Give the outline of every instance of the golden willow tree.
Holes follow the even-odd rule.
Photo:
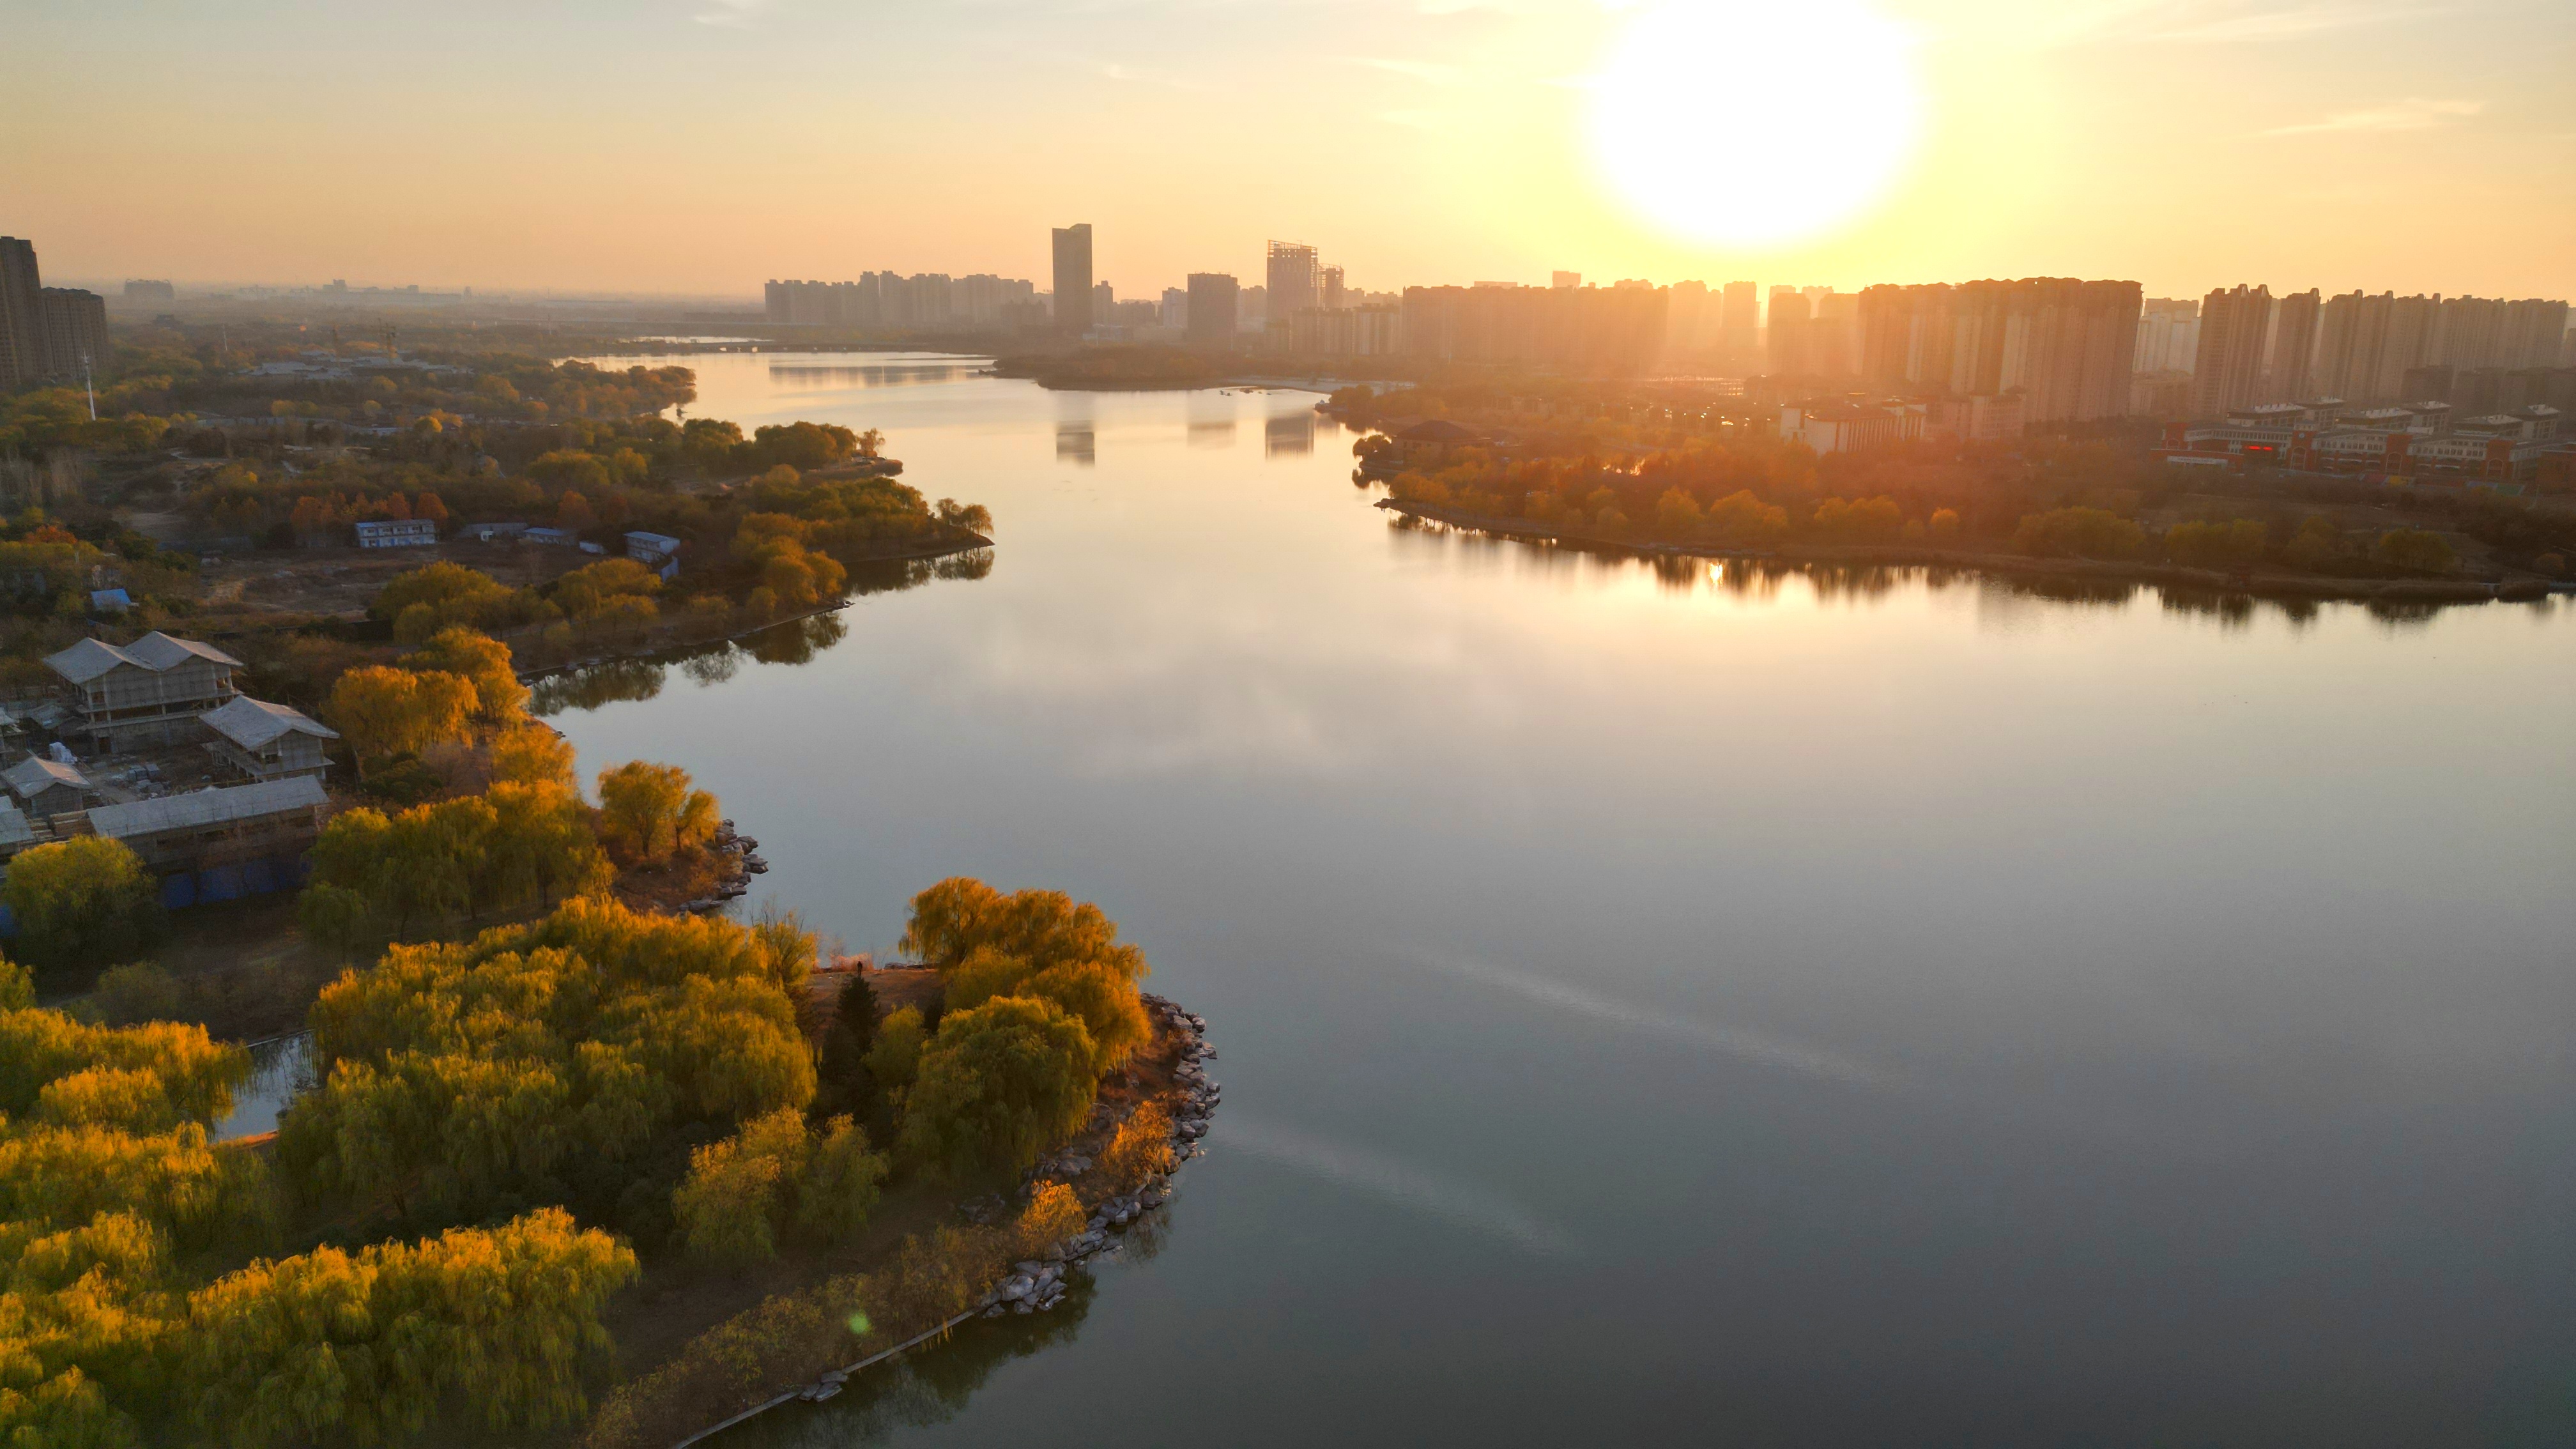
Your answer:
[[[467,1403],[493,1429],[543,1428],[572,1422],[586,1410],[579,1371],[607,1345],[598,1317],[606,1298],[635,1274],[634,1255],[606,1234],[578,1229],[561,1209],[530,1211],[493,1228],[456,1228],[418,1242],[387,1242],[352,1253],[330,1248],[279,1258],[253,1257],[277,1237],[283,1208],[255,1154],[210,1143],[208,1124],[224,1114],[249,1059],[190,1025],[102,1030],[35,1007],[24,971],[0,961],[0,1400],[0,1443],[15,1449],[122,1449],[149,1443],[251,1449],[338,1440],[376,1445],[415,1437],[450,1403]]]

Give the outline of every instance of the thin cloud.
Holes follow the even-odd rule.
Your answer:
[[[2261,134],[2276,136],[2349,132],[2372,133],[2419,131],[2451,125],[2482,111],[2482,103],[2474,101],[2410,98],[2390,105],[2338,113],[2317,121],[2275,128]]]
[[[766,6],[768,0],[714,0],[715,8],[692,16],[695,23],[722,28],[749,29],[753,20]]]
[[[1107,79],[1124,84],[1138,84],[1156,86],[1184,92],[1199,92],[1208,89],[1203,83],[1171,75],[1140,69],[1115,62],[1106,62],[1098,66],[1099,73]]]
[[[1780,1036],[1727,1024],[1703,1021],[1669,1011],[1642,1007],[1549,978],[1467,958],[1423,952],[1414,957],[1424,964],[1554,1008],[1800,1075],[1856,1086],[1884,1087],[1896,1084],[1889,1072],[1821,1047]]]
[[[1457,67],[1431,62],[1375,57],[1352,57],[1352,63],[1441,86],[1456,85],[1462,78],[1462,73]]]
[[[1331,1141],[1276,1124],[1244,1118],[1229,1112],[1220,1118],[1219,1145],[1231,1147],[1484,1234],[1540,1257],[1574,1257],[1577,1245],[1562,1232],[1517,1203],[1478,1186],[1431,1172],[1405,1160],[1346,1143]]]
[[[2208,3],[2204,0],[2110,0],[2089,7],[2062,9],[2034,22],[2043,48],[2100,43],[2234,44],[2294,39],[2337,30],[2390,23],[2445,13],[2444,6],[2313,3],[2283,8],[2250,9],[2241,5]]]

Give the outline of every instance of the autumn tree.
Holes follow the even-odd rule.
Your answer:
[[[635,761],[607,769],[598,778],[602,835],[612,852],[630,863],[657,864],[668,860],[678,851],[710,840],[719,822],[719,807],[713,795],[691,788],[690,777],[680,767]]]
[[[489,744],[490,778],[496,783],[557,784],[569,789],[576,785],[575,752],[569,741],[550,727],[532,720],[502,730]]]
[[[112,838],[89,835],[33,846],[11,859],[0,892],[18,924],[17,948],[39,969],[64,969],[130,960],[160,938],[165,922],[157,884],[130,847]]]
[[[347,671],[336,681],[323,712],[350,742],[362,762],[423,750],[435,744],[471,740],[471,721],[480,704],[474,684],[463,676],[434,670],[411,670],[373,666]]]
[[[733,1136],[692,1150],[689,1176],[674,1193],[673,1210],[691,1254],[741,1266],[775,1257],[778,1243],[793,1236],[814,1242],[833,1242],[864,1226],[888,1167],[882,1155],[871,1152],[850,1117],[835,1117],[818,1129],[810,1129],[801,1113],[786,1107],[745,1122]]]
[[[450,625],[402,658],[401,664],[409,670],[442,672],[464,678],[472,684],[476,697],[475,718],[488,728],[505,725],[523,716],[529,690],[519,682],[511,650],[500,641],[467,626]]]

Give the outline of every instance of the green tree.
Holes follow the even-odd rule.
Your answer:
[[[818,1090],[826,1102],[839,1109],[865,1114],[875,1103],[874,1085],[868,1071],[867,1056],[875,1037],[877,1010],[873,989],[864,972],[853,972],[837,995],[832,1020],[824,1031],[818,1063]]]
[[[92,835],[34,846],[11,859],[0,892],[19,925],[18,945],[25,958],[39,969],[68,969],[133,959],[161,938],[166,925],[157,885],[132,850],[120,840]]]
[[[2456,565],[2456,555],[2448,543],[2438,534],[2427,530],[2398,529],[2383,533],[2373,550],[2373,557],[2384,565],[2412,572],[2429,573],[2447,573]]]
[[[925,1048],[906,1106],[901,1142],[908,1156],[961,1177],[1025,1170],[1047,1146],[1079,1127],[1094,1100],[1093,1046],[1082,1024],[1046,1001],[1002,996],[970,1010],[946,1012],[936,1038]]]
[[[2137,524],[2105,510],[2086,507],[2072,507],[2022,517],[2011,542],[2017,552],[2045,556],[2075,556],[2104,559],[2133,558],[2144,547],[2144,534]]]

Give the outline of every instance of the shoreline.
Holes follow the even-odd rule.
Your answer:
[[[673,635],[666,638],[640,640],[637,647],[612,650],[516,673],[522,685],[604,664],[657,657],[664,654],[721,643],[732,643],[766,631],[848,608],[862,595],[846,591],[830,600],[804,610],[702,636]],[[925,545],[901,552],[875,555],[854,561],[859,565],[929,562],[993,547],[992,539],[973,533],[970,542]]]
[[[1129,1192],[1103,1194],[1088,1206],[1085,1230],[1005,1270],[1001,1280],[984,1285],[971,1306],[902,1341],[808,1380],[780,1387],[766,1397],[674,1442],[670,1449],[689,1449],[759,1416],[797,1402],[822,1403],[837,1397],[856,1374],[946,1336],[971,1320],[1047,1313],[1061,1304],[1070,1290],[1066,1276],[1089,1260],[1119,1256],[1123,1234],[1172,1200],[1179,1168],[1203,1153],[1200,1144],[1222,1099],[1222,1085],[1206,1077],[1200,1064],[1217,1056],[1206,1042],[1206,1021],[1159,994],[1142,993],[1141,1001],[1160,1027],[1150,1062],[1170,1061],[1168,1083],[1139,1097],[1124,1113],[1095,1111],[1092,1123],[1045,1154],[1022,1175],[1015,1197],[1006,1200],[991,1194],[954,1203],[951,1212],[983,1222],[1032,1197],[1039,1182],[1057,1181],[1076,1186],[1093,1169],[1092,1157],[1136,1111],[1151,1103],[1163,1107],[1171,1122],[1171,1164]]]
[[[1475,514],[1447,506],[1385,498],[1373,506],[1399,515],[1527,542],[1542,542],[1636,556],[1779,562],[1783,564],[1947,568],[2039,581],[2162,586],[2263,598],[2390,604],[2532,602],[2560,593],[2576,593],[2576,586],[2535,581],[2344,580],[2312,575],[2239,575],[2178,565],[1969,552],[1891,545],[1857,545],[1760,550],[1714,545],[1629,540],[1538,525],[1527,520]]]

